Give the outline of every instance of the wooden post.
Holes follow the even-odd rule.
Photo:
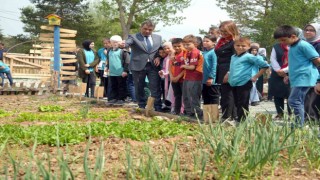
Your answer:
[[[146,115],[147,117],[151,115],[150,112],[155,110],[153,109],[155,98],[150,96],[149,98],[148,96],[148,99],[146,109]]]
[[[80,101],[81,101],[83,94],[84,92],[85,94],[87,85],[86,83],[81,83],[79,87],[79,92],[80,94],[79,98],[80,96]]]
[[[97,97],[97,101],[99,101],[99,98],[102,97],[103,97],[104,87],[100,86],[98,86],[95,88],[95,92],[94,96]]]
[[[13,74],[13,60],[14,59],[10,58],[10,66],[11,74]]]
[[[203,105],[203,114],[204,122],[208,123],[211,118],[212,123],[213,122],[217,122],[219,119],[219,113],[218,104],[211,104],[207,105]]]

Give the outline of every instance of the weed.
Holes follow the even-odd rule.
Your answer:
[[[82,118],[82,119],[86,119],[88,116],[90,108],[90,105],[86,103],[86,104],[83,105],[80,109],[79,113]]]

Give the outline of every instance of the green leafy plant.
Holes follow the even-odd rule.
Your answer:
[[[0,118],[6,117],[11,115],[12,113],[9,112],[2,109],[0,109]]]
[[[79,111],[80,116],[84,119],[88,117],[90,108],[90,105],[86,103],[86,104],[81,107]]]
[[[64,108],[58,105],[41,105],[41,107],[40,105],[38,109],[39,111],[40,112],[59,112],[64,111]]]

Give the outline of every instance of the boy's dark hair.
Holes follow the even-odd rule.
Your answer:
[[[161,45],[158,50],[159,51],[160,50],[164,50],[164,49]]]
[[[196,36],[197,42],[197,44],[196,45],[199,50],[203,50],[203,41],[201,37],[200,36]]]
[[[186,35],[183,39],[183,43],[192,43],[196,45],[197,47],[198,42],[197,37],[191,34],[190,35]]]
[[[183,43],[183,39],[181,38],[176,38],[172,39],[171,43],[174,44],[176,44]]]
[[[217,40],[217,38],[215,36],[211,35],[207,35],[203,37],[209,39],[213,42],[216,42]]]
[[[234,40],[234,44],[241,43],[245,43],[249,45],[250,47],[251,42],[249,37],[240,37]]]
[[[282,25],[284,26],[279,26],[275,31],[273,37],[275,38],[273,39],[278,39],[284,37],[288,37],[288,38],[292,36],[292,35],[296,35],[297,37],[297,32],[295,28],[291,26],[287,25]]]

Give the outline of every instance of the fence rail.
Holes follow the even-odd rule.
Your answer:
[[[15,78],[26,78],[35,79],[50,78],[51,75],[50,68],[51,57],[49,57],[35,56],[26,54],[10,53],[5,53],[3,59],[4,63],[8,64],[10,67],[12,75]]]

